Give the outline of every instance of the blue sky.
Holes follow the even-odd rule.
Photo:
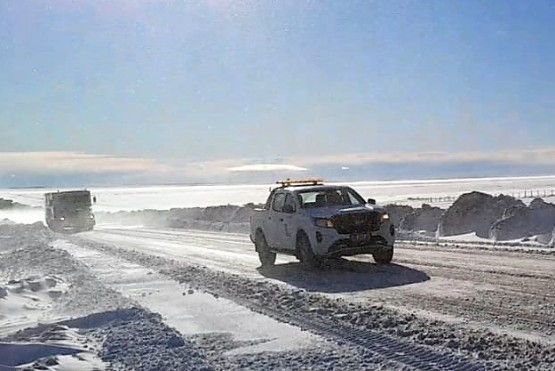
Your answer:
[[[346,176],[367,179],[551,173],[555,168],[555,72],[555,4],[551,1],[251,1],[104,1],[24,1],[0,1],[0,185],[81,182],[240,181],[261,179],[259,174],[271,170],[267,178],[296,172],[339,178]]]

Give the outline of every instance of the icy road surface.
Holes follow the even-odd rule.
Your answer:
[[[236,341],[247,342],[264,341],[254,346],[235,349],[234,353],[244,352],[248,353],[268,351],[288,351],[309,348],[319,341],[317,337],[286,324],[278,322],[270,318],[250,311],[226,299],[217,299],[210,295],[194,290],[175,281],[164,277],[147,268],[101,252],[84,248],[64,241],[55,241],[52,246],[69,252],[76,258],[87,265],[103,283],[119,292],[124,296],[153,311],[162,315],[166,323],[184,335],[192,335],[216,333],[231,333]]]
[[[46,235],[37,229],[37,244],[27,241],[24,248],[14,250],[7,244],[0,266],[6,274],[1,305],[24,305],[19,287],[34,289],[48,277],[58,277],[60,297],[51,303],[44,298],[41,322],[56,314],[76,318],[14,333],[12,328],[0,342],[18,347],[21,341],[36,343],[58,337],[57,330],[77,331],[86,343],[99,344],[88,352],[95,362],[119,367],[151,370],[179,368],[241,370],[245,369],[384,370],[553,370],[555,365],[554,311],[555,256],[537,251],[522,252],[486,250],[471,246],[397,245],[395,265],[377,266],[369,255],[336,260],[317,270],[303,270],[293,257],[279,256],[276,266],[262,269],[247,235],[183,230],[132,228],[106,228],[75,235]],[[34,327],[35,318],[6,317],[5,323],[28,321]],[[4,360],[0,356],[0,363],[22,365],[23,360]],[[48,360],[35,358],[31,361],[41,367]],[[59,351],[56,360],[61,363],[63,356]],[[18,356],[26,355],[20,346]],[[24,277],[37,277],[24,282]]]
[[[105,229],[79,235],[80,239],[110,244],[125,249],[138,251],[152,255],[207,267],[211,269],[238,274],[253,280],[270,280],[274,282],[355,302],[373,302],[402,311],[473,327],[484,327],[497,332],[509,333],[515,336],[555,343],[555,257],[532,253],[523,253],[503,251],[487,251],[469,248],[451,248],[400,244],[396,249],[394,264],[385,267],[374,264],[371,256],[361,256],[336,262],[322,271],[302,271],[293,257],[278,255],[276,266],[269,269],[260,269],[258,259],[248,235],[198,231],[140,229],[124,229]]]

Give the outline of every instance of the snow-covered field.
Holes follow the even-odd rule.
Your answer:
[[[40,370],[282,370],[286,369],[337,370],[385,369],[398,370],[555,370],[555,257],[550,249],[519,245],[510,241],[500,247],[475,235],[455,236],[432,243],[421,241],[398,243],[393,265],[379,266],[366,256],[331,261],[321,270],[303,270],[293,257],[279,256],[275,267],[262,269],[247,234],[140,226],[100,225],[95,231],[73,235],[51,234],[40,222],[29,226],[0,224],[0,371],[21,369]],[[93,190],[97,198],[96,211],[152,209],[261,202],[267,197],[268,186],[102,188]],[[351,184],[366,197],[374,197],[383,202],[420,202],[427,197],[446,198],[476,189],[495,194],[534,190],[549,193],[555,177],[536,178],[362,183]],[[44,190],[6,190],[0,196],[28,205],[40,206]],[[42,220],[42,209],[22,210],[20,222]]]

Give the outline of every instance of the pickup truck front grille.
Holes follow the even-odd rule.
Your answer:
[[[352,213],[334,216],[332,219],[336,230],[341,234],[346,234],[379,231],[381,224],[381,220],[380,213],[374,212],[366,212],[362,213]]]

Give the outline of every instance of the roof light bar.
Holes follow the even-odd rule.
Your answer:
[[[323,185],[325,180],[321,179],[310,179],[296,180],[292,180],[288,178],[287,180],[281,181],[276,182],[276,184],[280,184],[282,188],[283,187],[302,186],[320,185]]]

